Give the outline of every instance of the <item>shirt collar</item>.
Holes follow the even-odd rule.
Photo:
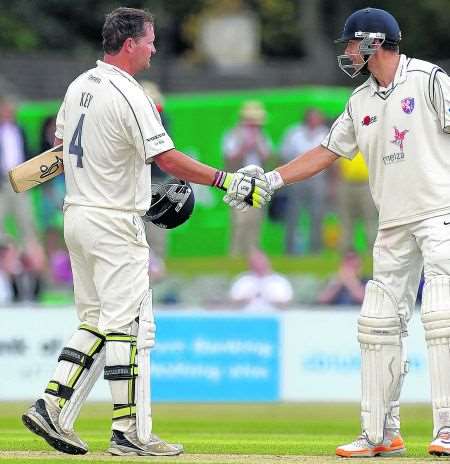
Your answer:
[[[408,62],[406,55],[402,54],[401,53],[400,58],[394,78],[387,88],[381,87],[376,80],[372,74],[369,79],[370,84],[371,96],[375,95],[378,92],[388,92],[392,91],[395,86],[402,83],[406,81],[407,75],[407,66]]]
[[[96,63],[98,68],[99,68],[104,71],[110,72],[115,74],[119,73],[120,74],[132,83],[140,88],[142,88],[142,86],[128,73],[122,69],[118,67],[111,64],[105,63],[105,62],[101,60],[97,60]]]

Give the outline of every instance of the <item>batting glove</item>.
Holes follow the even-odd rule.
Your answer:
[[[272,192],[265,178],[258,178],[254,176],[248,175],[243,172],[229,173],[221,171],[217,171],[213,185],[227,192],[225,201],[233,207],[239,210],[245,211],[251,206],[256,208],[260,208],[270,201]]]
[[[275,190],[279,189],[285,185],[280,173],[275,170],[265,173],[263,169],[259,166],[251,164],[244,167],[238,170],[237,172],[249,175],[250,176],[258,178],[262,181],[267,183],[270,189],[270,193],[273,194]]]
[[[264,170],[260,166],[254,165],[248,165],[236,171],[239,173],[245,174],[249,176],[254,177],[261,180],[261,181],[265,182],[266,180],[264,176]],[[247,211],[250,207],[249,202],[237,199],[227,193],[222,200],[231,207],[241,211]],[[267,202],[271,200],[269,199]]]

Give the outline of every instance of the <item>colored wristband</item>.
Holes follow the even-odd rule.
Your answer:
[[[228,186],[226,180],[227,182],[227,179],[228,173],[224,171],[219,171],[218,169],[215,174],[214,180],[212,184],[212,186],[213,186],[226,191]]]

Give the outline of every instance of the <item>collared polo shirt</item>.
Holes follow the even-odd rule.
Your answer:
[[[173,148],[173,143],[163,126],[157,109],[140,84],[129,74],[115,66],[99,61],[97,66],[81,75],[70,84],[58,114],[55,136],[63,140],[63,155],[66,185],[65,204],[72,204],[108,208],[136,212],[142,215],[149,209],[151,200],[151,174],[149,165],[153,157]]]
[[[443,70],[434,64],[401,55],[395,77],[389,88],[381,88],[372,75],[363,85],[354,90],[341,116],[336,120],[322,145],[340,156],[351,159],[361,150],[369,171],[369,182],[372,195],[379,212],[379,228],[383,229],[413,222],[431,217],[450,213],[450,78]]]

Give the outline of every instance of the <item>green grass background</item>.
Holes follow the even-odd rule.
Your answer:
[[[184,444],[187,454],[232,454],[334,456],[335,446],[354,440],[359,430],[359,404],[343,404],[279,403],[275,404],[156,404],[153,409],[154,431],[166,440]],[[61,463],[61,454],[56,453],[41,439],[28,431],[21,423],[20,416],[27,407],[26,403],[0,403],[0,461],[15,463],[22,462]],[[409,404],[402,407],[402,433],[408,449],[408,457],[427,461],[431,460],[426,451],[432,431],[430,406],[423,404],[413,405]],[[108,447],[110,424],[110,405],[102,403],[88,403],[84,408],[75,428],[83,440],[87,441],[92,452],[104,452]],[[8,451],[47,451],[60,459],[55,459],[50,455],[26,457],[22,455],[12,456]],[[176,462],[178,458],[150,458],[149,462]],[[89,455],[83,458],[73,457],[70,462],[84,462]],[[111,462],[120,462],[122,458],[111,458]],[[93,455],[89,462],[96,462]]]

